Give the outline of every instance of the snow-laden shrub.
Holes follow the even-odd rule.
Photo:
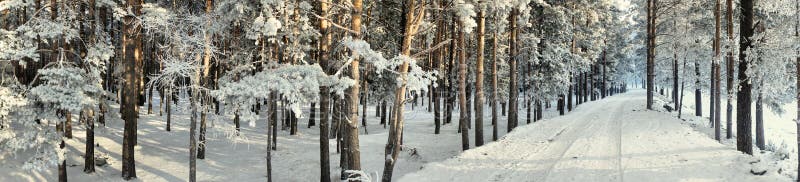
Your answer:
[[[372,182],[372,181],[369,175],[367,175],[364,171],[358,170],[346,170],[343,175],[345,175],[343,179],[340,181],[345,182]]]
[[[772,141],[768,141],[767,145],[765,146],[765,150],[767,151],[771,151],[774,156],[780,160],[785,160],[790,158],[790,154],[794,153],[794,152],[790,150],[788,146],[785,142],[781,142],[781,143],[782,144],[778,145]]]

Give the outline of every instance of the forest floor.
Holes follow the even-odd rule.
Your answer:
[[[233,135],[232,115],[218,116],[209,113],[209,122],[206,160],[197,160],[197,181],[266,181],[266,127],[264,119],[265,112],[261,112],[261,119],[251,125],[243,120],[241,136]],[[141,108],[138,130],[138,144],[135,148],[136,170],[138,177],[132,181],[187,181],[189,174],[189,104],[183,100],[173,107],[172,132],[165,131],[166,115],[159,116],[158,96],[155,96],[152,114],[147,114],[146,107]],[[461,153],[461,136],[457,131],[459,111],[453,111],[453,123],[443,125],[440,135],[434,135],[433,114],[427,111],[428,103],[421,103],[416,107],[409,103],[406,107],[405,120],[404,150],[400,156],[394,170],[394,178],[397,179],[406,174],[420,170],[424,164],[448,159]],[[85,130],[82,124],[73,123],[73,138],[67,140],[67,153],[68,177],[69,181],[121,181],[121,145],[123,133],[123,123],[118,114],[118,105],[112,105],[106,127],[96,127],[97,155],[108,157],[109,166],[97,167],[97,172],[93,174],[83,174],[85,143]],[[273,181],[283,182],[306,181],[320,181],[319,126],[307,127],[309,114],[299,121],[299,131],[297,135],[291,136],[287,130],[278,129],[278,138],[277,151],[272,151]],[[371,104],[367,111],[367,135],[361,127],[360,141],[362,170],[378,180],[383,169],[384,155],[384,148],[388,139],[387,130],[379,124],[380,120],[375,114],[375,107]],[[0,150],[0,181],[56,181],[58,171],[56,166],[39,171],[27,171],[20,167],[29,156],[24,153],[13,156]],[[340,175],[339,158],[335,140],[330,140],[331,177],[337,180]],[[487,106],[484,116],[484,138],[487,143],[492,140],[491,114]],[[500,138],[506,134],[506,116],[500,116],[498,125]],[[554,106],[546,110],[543,117],[548,118],[557,116]],[[525,125],[525,107],[519,113],[521,125]],[[474,147],[474,130],[470,130],[471,147]],[[309,113],[306,106],[304,113]]]
[[[580,105],[575,111],[561,117],[556,117],[518,128],[499,141],[463,153],[454,158],[425,165],[423,170],[403,176],[399,181],[771,181],[790,181],[791,179],[774,170],[773,162],[766,158],[762,159],[758,156],[749,156],[735,150],[734,146],[718,142],[708,137],[707,133],[693,128],[685,122],[666,112],[645,110],[645,90],[635,90],[627,93]],[[753,175],[750,171],[761,171],[768,170],[764,175]],[[663,105],[663,101],[655,106]]]
[[[724,140],[722,144],[713,140],[713,129],[707,128],[707,118],[693,117],[693,96],[687,91],[683,120],[676,119],[674,113],[644,110],[644,91],[635,90],[628,93],[579,105],[574,111],[559,117],[554,107],[547,109],[543,116],[548,119],[525,126],[525,108],[521,106],[519,113],[521,126],[506,137],[506,116],[500,117],[498,128],[502,139],[474,149],[474,130],[470,130],[471,150],[462,153],[460,135],[457,131],[458,110],[454,111],[454,123],[444,125],[440,135],[433,135],[433,114],[427,111],[427,102],[412,108],[413,103],[407,105],[404,149],[395,168],[394,179],[401,181],[686,181],[788,181],[794,174],[796,163],[793,145],[772,147],[783,151],[774,153],[757,153],[754,158],[735,152],[735,140]],[[210,113],[206,159],[198,160],[198,181],[264,181],[266,174],[266,130],[263,118],[266,112],[261,112],[262,119],[254,123],[243,122],[241,136],[233,135],[232,115],[218,116]],[[174,106],[172,132],[164,131],[165,117],[159,115],[156,96],[152,114],[148,114],[144,106],[141,112],[138,135],[139,145],[135,149],[138,181],[185,181],[188,177],[189,154],[188,135],[189,118],[188,103],[182,102]],[[97,154],[108,157],[109,166],[98,167],[95,174],[82,173],[85,136],[83,124],[73,124],[75,138],[67,140],[68,178],[72,181],[120,181],[122,128],[124,124],[119,118],[117,105],[112,105],[107,126],[96,128]],[[278,130],[278,149],[272,153],[274,181],[319,181],[319,127],[307,127],[308,117],[300,119],[299,135],[290,136],[286,130]],[[375,107],[371,105],[367,110],[368,134],[361,128],[360,142],[363,170],[375,180],[383,168],[384,149],[387,139],[387,130],[383,128],[375,114]],[[0,181],[54,181],[58,178],[56,166],[39,171],[24,171],[20,166],[29,156],[25,153],[14,156],[0,150]],[[794,143],[794,122],[789,118],[767,112],[767,137],[770,143]],[[330,140],[331,175],[336,179],[339,175],[339,155],[336,151],[336,140]],[[484,140],[491,141],[490,109],[484,109]],[[750,175],[750,169],[763,168],[768,170],[764,176]],[[657,106],[666,104],[667,98],[659,97]],[[776,153],[789,158],[774,159]]]

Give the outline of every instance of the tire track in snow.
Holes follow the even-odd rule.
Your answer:
[[[552,120],[564,120],[565,118],[574,118],[568,125],[561,125],[560,130],[553,135],[548,137],[546,141],[538,141],[547,144],[536,149],[536,151],[522,150],[502,150],[504,156],[513,156],[521,154],[525,154],[517,158],[514,162],[503,165],[503,169],[516,169],[523,164],[523,162],[531,160],[531,159],[536,160],[536,155],[546,152],[553,147],[553,141],[558,140],[566,135],[579,135],[575,129],[577,126],[584,126],[581,131],[585,131],[586,127],[589,127],[584,123],[587,122],[579,119],[584,118],[601,110],[600,108],[592,107],[588,111],[576,112],[570,114],[549,120],[541,121],[539,122],[555,122]],[[488,181],[508,181],[512,179],[511,181],[518,181],[514,180],[513,176],[517,176],[521,173],[526,176],[530,173],[526,173],[515,170],[502,170],[491,173],[492,174]],[[576,138],[571,139],[570,147],[574,143]],[[560,150],[562,155],[569,147]],[[525,177],[519,179],[530,179]]]
[[[604,131],[608,134],[612,134],[617,132],[608,132],[616,126],[611,125],[613,120],[618,120],[617,118],[622,112],[625,100],[610,97],[606,98],[613,103],[606,104],[615,108],[610,112],[606,112],[603,110],[591,112],[591,114],[595,115],[592,119],[583,121],[586,126],[572,137],[569,146],[562,150],[561,154],[547,169],[542,180],[535,180],[538,181],[548,181],[553,177],[554,171],[557,171],[557,167],[561,164],[567,154],[573,154],[583,156],[592,146],[591,144],[586,146],[585,150],[578,149],[574,147],[576,142],[583,138],[596,138],[599,132]],[[612,149],[617,147],[620,145],[613,145],[614,141],[614,137],[607,137],[609,141],[609,146],[601,146],[601,149]],[[618,150],[615,154],[619,154],[621,150]],[[602,127],[608,127],[603,131]],[[604,162],[611,162],[610,160]]]

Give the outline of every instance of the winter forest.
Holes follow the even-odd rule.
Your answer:
[[[800,181],[800,0],[0,0],[0,181],[413,181]]]

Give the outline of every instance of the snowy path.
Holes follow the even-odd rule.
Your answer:
[[[789,179],[777,175],[757,176],[750,174],[751,162],[756,160],[717,142],[681,123],[681,121],[665,113],[644,110],[645,91],[632,91],[632,92],[581,105],[574,111],[565,116],[559,117],[520,127],[499,141],[466,152],[454,158],[441,162],[427,164],[421,171],[403,176],[399,181],[785,181]]]

